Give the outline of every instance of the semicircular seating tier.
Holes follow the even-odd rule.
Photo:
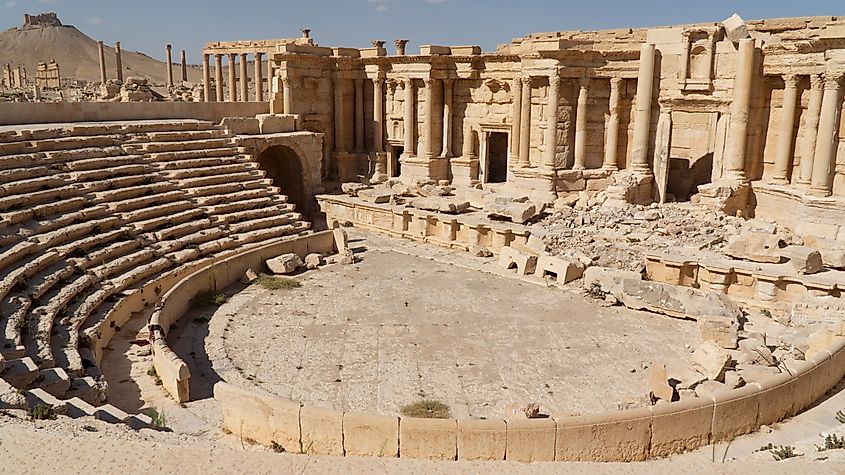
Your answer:
[[[133,313],[153,306],[161,294],[185,275],[238,251],[308,231],[309,225],[251,159],[236,147],[229,132],[208,122],[192,120],[169,120],[32,126],[0,131],[0,378],[22,391],[37,388],[56,398],[78,399],[97,406],[107,398],[107,386],[98,366],[104,346]]]

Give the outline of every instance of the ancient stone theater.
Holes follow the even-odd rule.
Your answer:
[[[575,462],[642,462],[637,470],[698,469],[720,462],[754,470],[791,458],[799,470],[824,472],[845,461],[845,393],[840,394],[845,370],[845,127],[842,116],[845,69],[845,18],[827,16],[746,21],[736,14],[720,22],[649,28],[535,33],[483,52],[479,46],[412,45],[405,38],[361,48],[323,46],[307,27],[297,38],[205,43],[200,65],[173,65],[171,44],[164,63],[87,38],[53,14],[41,14],[2,35],[67,35],[93,60],[88,69],[61,55],[5,59],[0,97],[0,452],[20,438],[72,453],[111,440],[131,458],[154,458],[149,468],[191,463],[196,450],[220,454],[215,462],[314,471],[465,471],[584,468]],[[6,456],[13,466],[62,467],[57,454],[35,457],[25,443]]]

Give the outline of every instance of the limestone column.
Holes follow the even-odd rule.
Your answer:
[[[275,72],[274,68],[272,55],[268,54],[267,67],[267,74],[268,92],[268,96],[272,97],[272,89],[271,82]]]
[[[603,168],[610,171],[618,170],[617,158],[618,150],[619,122],[620,102],[621,91],[623,82],[622,78],[615,77],[610,79],[609,117],[608,118],[606,136],[606,147]]]
[[[186,56],[186,50],[182,49],[180,55],[181,67],[182,81],[187,83],[188,79],[187,67]]]
[[[777,150],[775,160],[772,182],[778,184],[787,184],[789,175],[790,164],[792,156],[793,134],[794,130],[797,94],[797,76],[793,75],[789,75],[784,77],[785,86],[782,105],[780,113],[780,124]]]
[[[547,117],[545,135],[545,147],[543,163],[546,168],[555,169],[555,162],[557,146],[558,113],[560,78],[559,74],[555,73],[549,77],[549,84],[547,108]]]
[[[336,76],[334,83],[334,118],[335,136],[334,140],[335,144],[335,151],[338,153],[346,153],[344,127],[343,119],[344,115],[343,100],[343,82],[342,78]]]
[[[219,54],[215,54],[215,91],[216,93],[214,101],[223,101],[223,74],[222,57],[223,55]]]
[[[211,91],[210,86],[210,73],[209,54],[202,54],[203,78],[203,82],[204,102],[210,102],[210,95]]]
[[[643,44],[641,48],[636,99],[636,111],[633,136],[631,167],[633,171],[645,173],[649,171],[648,164],[648,150],[651,116],[652,97],[654,78],[654,68],[655,48],[653,44]]]
[[[363,101],[364,93],[363,89],[364,79],[354,79],[355,95],[355,121],[354,125],[355,137],[354,152],[359,153],[364,151],[366,147],[364,143],[364,106]]]
[[[816,144],[810,193],[815,196],[830,196],[832,188],[831,172],[837,150],[837,135],[841,119],[841,106],[840,99],[842,71],[825,73],[824,84],[824,91]]]
[[[823,96],[823,82],[821,74],[812,74],[810,77],[810,88],[808,108],[806,112],[807,116],[802,144],[800,169],[799,176],[796,182],[799,185],[809,187],[812,177],[813,165],[818,128]]]
[[[237,92],[236,63],[237,54],[231,53],[227,56],[229,57],[228,66],[229,98],[229,102],[237,102],[237,98],[238,96]]]
[[[262,53],[258,52],[254,52],[254,72],[255,94],[255,98],[256,102],[263,102],[263,89],[262,66]]]
[[[463,130],[462,157],[464,160],[476,158],[475,149],[473,141],[473,132],[471,124],[470,124],[465,120]]]
[[[105,84],[107,80],[106,71],[104,50],[104,46],[102,41],[97,41],[98,47],[99,61],[100,71],[100,75],[101,83]]]
[[[174,84],[173,78],[172,61],[172,45],[168,44],[166,46],[166,65],[167,69],[166,73],[167,81],[167,87],[172,87]]]
[[[730,111],[731,115],[726,158],[726,178],[746,183],[745,162],[747,143],[749,108],[751,99],[754,62],[754,39],[744,39],[739,41],[739,49],[737,57],[736,75],[734,85],[733,98]]]
[[[248,76],[248,70],[247,53],[240,53],[240,97],[242,102],[249,102]]]
[[[443,79],[443,123],[442,150],[440,156],[443,158],[451,158],[453,155],[452,150],[453,136],[452,138],[453,116],[453,79]]]
[[[403,121],[404,155],[411,157],[415,156],[414,129],[414,122],[415,112],[413,79],[408,78],[403,81],[404,85],[404,100]]]
[[[579,92],[577,105],[575,131],[574,160],[573,170],[581,170],[585,168],[586,156],[587,126],[587,105],[589,90],[589,78],[582,78],[579,82]]]
[[[422,153],[425,158],[430,159],[434,157],[435,153],[433,149],[434,103],[434,98],[433,89],[435,84],[435,80],[431,78],[426,78],[424,81],[425,88],[424,92],[425,104],[425,109],[424,113],[425,119],[423,135],[423,148]]]
[[[521,117],[521,106],[522,84],[521,78],[515,78],[513,81],[512,92],[513,104],[512,121],[511,130],[512,128],[511,147],[511,160],[514,164],[519,162],[520,141]]]
[[[374,121],[374,152],[384,152],[383,140],[384,102],[383,91],[384,79],[380,78],[373,79],[374,91],[373,101]]]
[[[283,110],[284,114],[292,114],[292,95],[291,78],[287,75],[282,76],[283,92]]]
[[[122,67],[122,54],[120,42],[115,42],[115,53],[116,67],[117,81],[123,82],[124,77]]]
[[[529,153],[530,153],[531,115],[531,76],[526,76],[521,78],[522,84],[521,99],[520,106],[521,108],[520,121],[519,153],[517,167],[526,167],[530,166]]]

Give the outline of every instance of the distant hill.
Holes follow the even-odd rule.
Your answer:
[[[93,81],[100,81],[98,49],[97,42],[73,26],[61,24],[53,13],[34,16],[26,16],[24,26],[0,32],[0,65],[8,63],[25,66],[28,79],[34,80],[36,73],[36,67],[39,62],[49,62],[52,58],[59,64],[62,77]],[[154,83],[166,83],[166,67],[164,63],[139,52],[128,51],[122,46],[122,62],[124,70],[124,77],[137,76],[146,77]],[[116,78],[114,47],[105,46],[105,53],[107,76],[110,80]],[[199,82],[203,79],[200,67],[188,67],[188,79],[192,82]],[[178,50],[174,49],[174,80],[178,83],[181,79]]]

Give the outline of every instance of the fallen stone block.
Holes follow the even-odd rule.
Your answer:
[[[363,190],[371,189],[372,187],[363,183],[351,182],[341,184],[341,190],[348,195],[353,197],[357,197],[359,192]]]
[[[747,234],[738,236],[724,249],[724,253],[729,256],[737,259],[763,263],[776,263],[780,262],[779,238],[775,235],[756,232],[752,232]]]
[[[64,369],[56,367],[57,368],[49,368],[40,371],[40,375],[36,381],[37,386],[52,395],[60,398],[70,387],[71,381]]]
[[[261,133],[259,121],[257,118],[243,117],[224,117],[221,121],[221,126],[225,127],[228,131],[234,135],[257,135]]]
[[[700,383],[708,379],[707,377],[694,369],[684,365],[679,365],[678,364],[667,366],[666,372],[668,376],[669,384],[679,391],[686,389],[693,389]]]
[[[120,409],[110,404],[106,404],[96,408],[94,417],[105,422],[112,423],[124,423],[129,419],[129,415]]]
[[[349,241],[348,234],[345,230],[340,228],[333,229],[333,233],[335,246],[338,251],[349,248]]]
[[[138,430],[148,428],[154,428],[155,425],[153,419],[149,416],[145,414],[132,414],[124,421],[131,429]]]
[[[693,360],[695,368],[708,379],[715,381],[723,381],[726,369],[731,359],[729,355],[721,348],[713,342],[705,342],[697,348],[693,354]]]
[[[241,279],[241,282],[245,284],[249,284],[255,281],[258,277],[257,273],[253,270],[251,269],[247,269],[247,270],[244,274]]]
[[[824,352],[836,342],[842,340],[843,336],[837,336],[835,332],[825,328],[814,332],[809,335],[807,339],[808,348],[806,352],[806,359],[809,359],[819,354]]]
[[[822,257],[820,252],[812,248],[804,246],[788,246],[782,250],[782,255],[787,258],[795,270],[800,274],[812,274],[817,273],[822,270],[823,266]]]
[[[72,418],[76,418],[94,416],[96,412],[96,408],[90,404],[77,397],[75,397],[65,401],[66,407],[66,415]]]
[[[558,198],[554,201],[553,208],[558,211],[567,209],[571,209],[577,203],[579,199],[579,195],[575,194],[569,194]]]
[[[597,266],[590,266],[585,269],[582,282],[585,289],[589,289],[595,286],[599,287],[601,291],[612,295],[618,299],[621,295],[622,282],[627,279],[638,280],[642,280],[642,274],[635,272]]]
[[[469,251],[472,256],[479,257],[487,258],[493,256],[493,253],[485,246],[476,245],[471,247]]]
[[[737,372],[739,375],[746,383],[759,382],[782,373],[779,369],[775,367],[755,365],[738,364],[737,367]]]
[[[712,316],[703,316],[698,319],[700,335],[702,341],[710,341],[725,349],[736,349],[738,342],[738,323],[736,319],[730,317]]]
[[[620,292],[617,297],[626,307],[637,310],[647,310],[675,317],[697,319],[703,316],[718,316],[731,318],[738,321],[742,314],[741,309],[726,295],[712,291],[700,291],[693,288],[655,282],[630,279],[623,279]]]
[[[538,256],[521,252],[511,247],[507,246],[502,248],[499,258],[499,265],[503,268],[507,270],[515,267],[518,275],[528,275],[535,272],[537,264]]]
[[[845,269],[845,243],[839,241],[811,236],[804,236],[804,245],[816,249],[820,252],[822,259],[823,266],[833,269]]]
[[[278,114],[260,114],[256,116],[259,123],[260,133],[263,134],[270,134],[296,131],[296,120],[297,116],[290,114],[286,115]]]
[[[458,214],[466,212],[470,208],[470,203],[467,201],[459,201],[436,196],[434,197],[428,197],[418,198],[411,201],[411,205],[415,208],[423,210],[440,212],[450,214]]]
[[[265,261],[266,265],[270,271],[276,274],[289,274],[295,271],[304,264],[302,260],[296,253],[288,253]]]
[[[541,255],[537,258],[536,273],[540,277],[545,277],[548,275],[553,275],[558,283],[565,284],[577,279],[581,278],[584,272],[584,265],[580,262],[573,262],[555,257],[545,255]]]
[[[466,189],[459,195],[464,199],[468,201],[472,207],[482,209],[488,202],[488,196],[495,194],[489,190],[473,189]]]
[[[380,188],[370,188],[366,189],[357,190],[357,197],[365,201],[377,204],[389,203],[393,196],[391,191]]]
[[[305,267],[310,270],[316,269],[323,264],[323,256],[317,253],[312,253],[307,255],[304,261]]]
[[[85,377],[81,378],[72,378],[70,387],[63,397],[68,398],[78,397],[88,403],[96,406],[103,403],[107,397],[107,386],[103,383],[99,383],[91,377]]]
[[[651,396],[653,400],[660,400],[670,402],[672,401],[675,395],[675,389],[669,384],[666,366],[662,364],[652,364],[649,370],[649,384]]]
[[[755,339],[746,339],[739,341],[739,353],[735,358],[738,364],[753,364],[767,366],[775,365],[776,361],[772,354],[771,350],[763,344],[761,340]]]
[[[484,210],[490,219],[508,219],[515,223],[522,224],[533,218],[536,214],[536,207],[530,203],[509,202],[504,204],[495,203],[485,206]]]
[[[2,378],[0,378],[0,409],[21,409],[25,407],[26,403],[25,399],[18,389],[14,387]]]
[[[711,398],[718,394],[725,392],[731,389],[726,384],[721,382],[708,380],[703,382],[699,384],[695,387],[695,392],[697,397],[706,398]]]
[[[350,249],[346,248],[347,249],[342,249],[336,254],[329,256],[325,259],[326,264],[330,264],[349,265],[353,264],[358,261],[354,254]]]
[[[66,407],[65,403],[54,396],[39,388],[24,391],[23,397],[26,399],[26,407],[31,410],[32,410],[41,405],[47,406],[53,409],[54,413],[62,415],[66,413]]]
[[[28,357],[9,360],[6,361],[6,367],[1,377],[14,387],[23,389],[28,387],[36,380],[39,375],[38,366]]]
[[[452,194],[454,189],[450,186],[445,186],[429,184],[424,184],[416,188],[417,194],[423,197],[439,197],[448,196]]]
[[[744,379],[735,371],[725,371],[724,383],[727,387],[731,389],[735,389],[743,386],[745,383]]]
[[[725,30],[725,35],[731,42],[736,43],[743,39],[748,38],[748,28],[746,22],[736,13],[721,22]]]

